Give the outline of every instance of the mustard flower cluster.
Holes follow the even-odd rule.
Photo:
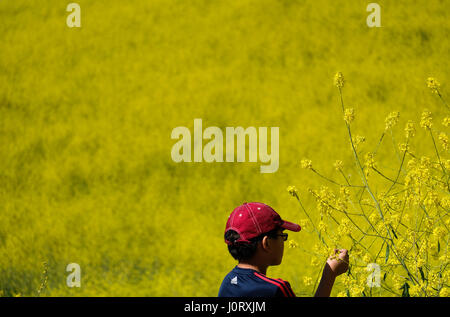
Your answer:
[[[350,256],[349,272],[339,277],[337,296],[449,296],[450,274],[448,267],[450,253],[448,249],[450,220],[450,198],[449,179],[450,160],[447,156],[449,147],[447,134],[439,130],[438,137],[440,147],[436,148],[431,129],[433,125],[431,113],[428,109],[421,114],[420,126],[426,130],[425,136],[430,142],[428,147],[436,151],[434,156],[416,154],[411,150],[416,132],[414,122],[410,120],[406,123],[404,130],[406,141],[399,144],[401,152],[400,160],[391,162],[385,157],[377,156],[377,151],[368,151],[362,159],[356,148],[366,139],[357,135],[352,137],[350,125],[354,120],[354,110],[345,108],[342,100],[342,107],[350,138],[354,145],[352,156],[355,162],[356,171],[344,171],[344,166],[341,160],[334,161],[335,178],[313,171],[332,185],[308,190],[316,201],[316,213],[306,212],[309,219],[302,219],[301,223],[313,229],[309,234],[317,234],[318,243],[313,246],[311,264],[315,268],[319,269],[326,259],[340,259],[333,249],[348,248]],[[400,112],[391,112],[385,120],[384,133],[400,122]],[[335,77],[335,84],[339,89],[343,88],[343,75],[339,73]],[[430,89],[437,91],[439,84],[435,79],[427,79]],[[302,160],[302,168],[312,169],[311,160]],[[311,285],[313,281],[308,277],[304,277],[304,285]],[[446,116],[441,124],[447,128],[450,119]],[[289,246],[295,248],[293,241]],[[331,186],[338,186],[336,191]],[[295,192],[291,187],[289,193]],[[352,174],[357,176],[348,178]],[[376,156],[380,162],[375,161]]]
[[[441,142],[442,146],[443,149],[447,151],[448,149],[448,138],[445,132],[441,132],[438,137]]]
[[[312,169],[312,161],[307,159],[302,159],[300,165],[301,163],[301,168],[306,169]]]
[[[366,141],[366,138],[365,137],[360,135],[356,135],[353,139],[352,137],[352,142],[354,147],[356,148],[354,149],[358,149],[360,145]]]
[[[296,187],[294,186],[289,186],[288,185],[287,190],[289,193],[290,194],[295,197],[297,194],[298,196],[298,191]]]
[[[413,121],[409,120],[406,125],[404,131],[405,129],[405,135],[407,139],[409,139],[415,136],[415,132],[416,132]]]
[[[427,80],[427,83],[428,89],[429,87],[432,92],[433,93],[438,94],[439,92],[440,83],[434,78],[433,77],[429,77]]]
[[[398,123],[400,115],[399,112],[395,111],[397,112],[392,112],[386,117],[385,122],[385,130],[388,130],[395,126]]]
[[[364,171],[367,178],[369,175],[369,171],[375,168],[376,168],[375,158],[375,154],[372,152],[368,152],[365,156]]]
[[[346,108],[344,114],[344,121],[349,125],[353,122],[355,117],[354,110],[353,108]]]
[[[343,162],[340,160],[336,160],[334,164],[333,165],[337,171],[342,170],[343,166]]]
[[[431,128],[433,124],[432,120],[431,113],[427,108],[426,110],[424,110],[421,117],[420,126],[425,129],[431,129]]]
[[[344,85],[345,82],[343,74],[341,72],[337,72],[334,78],[334,83],[336,87],[341,89],[342,87],[343,89]]]

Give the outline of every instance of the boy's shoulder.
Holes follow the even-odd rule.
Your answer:
[[[270,278],[265,275],[255,271],[257,270],[240,268],[236,266],[233,270],[226,275],[221,285],[218,296],[223,297],[295,297],[295,296],[288,282],[281,279],[276,279]]]

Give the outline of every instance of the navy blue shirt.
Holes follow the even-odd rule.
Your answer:
[[[236,267],[226,275],[220,287],[218,296],[221,297],[295,297],[295,296],[288,282],[280,279],[269,278],[255,270],[251,269]]]

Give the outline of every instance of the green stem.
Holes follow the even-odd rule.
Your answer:
[[[328,249],[328,246],[324,240],[322,238],[321,240],[320,232],[319,232],[314,224],[313,220],[311,218],[304,207],[296,192],[294,192],[294,195],[299,203],[303,211],[306,215],[311,223],[315,231],[318,235],[319,236],[319,240],[323,242]]]
[[[384,216],[378,201],[373,194],[369,186],[366,178],[360,161],[353,143],[350,127],[346,121],[346,125],[350,140],[354,156],[358,167],[359,167],[361,176],[362,179],[367,191],[375,203],[375,205],[385,226],[385,228],[389,236],[391,243],[393,252],[396,257],[400,262],[411,278],[414,285],[417,281],[416,278],[410,273],[406,265],[403,260],[398,256],[395,245],[392,238],[391,234],[384,221]],[[343,113],[345,113],[343,99],[342,92],[341,88],[339,88],[341,103]]]

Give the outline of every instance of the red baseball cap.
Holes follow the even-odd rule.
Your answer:
[[[282,220],[279,214],[269,206],[262,203],[253,202],[251,203],[246,203],[234,209],[230,215],[227,222],[225,232],[232,230],[236,231],[240,236],[240,238],[233,242],[250,242],[251,239],[260,235],[268,232],[278,227],[292,231],[297,232],[301,230],[300,225],[290,222]],[[231,245],[232,241],[224,240],[227,244]]]

